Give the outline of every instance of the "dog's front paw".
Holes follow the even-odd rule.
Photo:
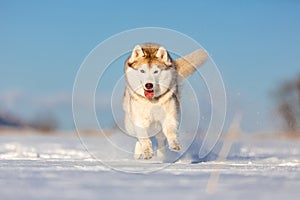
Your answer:
[[[142,157],[143,159],[148,160],[152,158],[154,154],[153,155],[153,150],[151,149],[147,149],[143,152]]]
[[[169,143],[169,149],[172,151],[180,151],[181,150],[181,146],[177,140],[173,140],[173,141]]]

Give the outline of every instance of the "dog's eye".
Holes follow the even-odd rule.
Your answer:
[[[157,74],[158,72],[158,70],[156,70],[152,73]]]
[[[141,73],[145,73],[145,70],[141,69],[143,70],[140,70]]]

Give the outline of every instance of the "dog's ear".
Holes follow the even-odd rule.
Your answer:
[[[177,59],[175,62],[179,76],[183,79],[187,78],[189,76],[208,59],[208,55],[207,52],[201,49],[199,49],[187,55]]]
[[[128,61],[129,64],[131,64],[137,60],[139,58],[143,57],[144,55],[144,53],[140,45],[136,45],[133,50],[131,55]]]
[[[167,50],[163,47],[159,47],[158,51],[157,49],[156,57],[162,60],[167,66],[171,66],[172,64],[172,63],[168,54]]]

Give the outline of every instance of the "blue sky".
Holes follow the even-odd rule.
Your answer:
[[[173,29],[183,33],[195,39],[209,52],[222,74],[229,97],[229,109],[234,110],[236,106],[245,113],[245,123],[254,125],[248,125],[249,131],[269,128],[271,119],[267,116],[272,115],[273,103],[270,94],[273,89],[283,81],[294,77],[300,73],[300,1],[185,1],[181,2],[171,1],[54,1],[6,1],[0,0],[0,98],[1,102],[0,109],[15,113],[24,117],[31,118],[37,113],[47,109],[52,111],[62,120],[61,127],[68,128],[72,126],[71,101],[72,88],[76,73],[84,59],[92,49],[102,41],[115,34],[133,28],[153,26]]]

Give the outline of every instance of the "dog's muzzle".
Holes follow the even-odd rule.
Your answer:
[[[146,89],[144,89],[144,95],[148,98],[150,99],[154,97],[154,95],[153,84],[151,83],[146,83],[145,86]]]

